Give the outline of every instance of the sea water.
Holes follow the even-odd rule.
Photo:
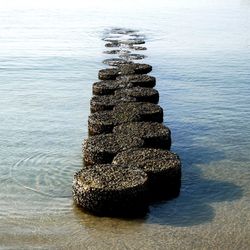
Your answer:
[[[0,9],[0,196],[0,249],[245,249],[249,248],[249,202],[250,190],[249,179],[250,153],[250,2],[246,0],[214,1],[169,1],[152,1],[135,3],[131,2],[96,8],[85,7],[77,8],[16,8]],[[109,56],[101,52],[105,50],[103,38],[106,30],[114,27],[131,28],[146,36],[146,51],[139,52],[147,56],[142,62],[151,64],[153,68],[151,74],[157,78],[157,89],[160,93],[160,104],[164,110],[164,124],[171,128],[173,141],[172,150],[181,156],[183,167],[181,195],[176,199],[152,205],[147,216],[142,219],[129,220],[95,217],[85,213],[74,205],[71,196],[71,186],[73,174],[82,167],[81,142],[87,135],[87,121],[89,113],[89,101],[92,95],[92,85],[97,79],[98,70],[105,67],[101,62]]]

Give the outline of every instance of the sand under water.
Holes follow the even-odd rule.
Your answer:
[[[250,149],[249,76],[250,60],[250,5],[248,1],[233,0],[216,2],[192,0],[175,3],[166,0],[160,4],[124,5],[119,11],[107,8],[103,11],[86,9],[50,10],[0,10],[0,96],[0,139],[0,249],[6,249],[212,249],[247,249],[249,245],[249,202],[250,190],[249,181]],[[105,67],[102,61],[108,58],[130,58],[128,53],[120,57],[116,54],[107,54],[101,52],[117,48],[105,48],[103,39],[109,30],[115,27],[135,29],[147,43],[135,46],[147,47],[147,50],[134,50],[131,54],[144,54],[146,58],[136,61],[150,64],[154,67],[151,73],[157,80],[156,87],[160,94],[160,104],[164,111],[164,124],[172,130],[172,150],[182,158],[182,187],[178,198],[152,205],[149,212],[144,218],[131,220],[96,217],[83,212],[73,204],[71,189],[73,174],[82,167],[81,142],[87,135],[87,121],[90,109],[89,102],[92,95],[92,84],[98,80],[98,70]],[[125,52],[130,45],[126,43]]]

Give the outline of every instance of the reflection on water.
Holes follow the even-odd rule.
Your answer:
[[[0,119],[0,248],[9,249],[173,249],[249,249],[249,174],[250,156],[249,72],[250,64],[249,41],[250,19],[246,1],[237,0],[214,2],[191,0],[192,4],[175,4],[171,1],[164,2],[166,8],[138,9],[122,10],[118,12],[107,11],[103,13],[84,10],[23,11],[0,10],[0,76]],[[73,204],[71,196],[71,185],[73,173],[82,167],[81,142],[87,135],[87,121],[92,84],[97,80],[97,72],[103,66],[101,62],[113,54],[104,54],[103,30],[115,26],[136,29],[145,35],[147,49],[140,53],[148,57],[142,61],[153,65],[152,75],[157,76],[157,88],[160,93],[160,104],[165,112],[165,124],[171,128],[173,137],[173,150],[181,156],[183,167],[182,189],[177,199],[152,205],[149,212],[145,218],[135,220],[115,219],[89,215]],[[124,48],[123,56],[128,56]]]

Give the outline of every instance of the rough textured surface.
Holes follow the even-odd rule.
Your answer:
[[[115,80],[117,76],[125,75],[142,74],[146,74],[152,71],[152,66],[147,64],[131,63],[127,63],[125,64],[120,64],[117,68],[113,68],[103,69],[99,71],[98,76],[100,80]]]
[[[93,85],[92,90],[94,95],[113,95],[115,91],[120,89],[133,87],[134,86],[127,81],[119,80],[105,80],[107,81],[103,81],[95,82]]]
[[[143,141],[141,138],[137,137],[133,137],[133,138],[126,135],[110,134],[101,134],[103,135],[98,135],[92,136],[83,141],[83,146],[84,162],[86,167],[87,166],[96,164],[100,164],[111,163],[113,159],[116,154],[125,150],[131,149],[134,148],[139,148],[143,147]]]
[[[114,107],[115,106],[121,103],[132,102],[133,102],[137,101],[137,98],[135,97],[123,94],[119,94],[121,95],[111,95],[93,96],[90,102],[90,107],[91,113],[97,112],[99,111],[112,110]]]
[[[167,198],[172,198],[178,196],[180,191],[181,177],[181,161],[177,155],[169,151],[157,149],[136,149],[134,150],[130,150],[119,153],[113,160],[113,164],[118,164],[118,165],[126,163],[126,164],[134,166],[143,170],[148,174],[150,190],[152,199]]]
[[[108,42],[110,43],[106,43],[105,46],[106,47],[111,47],[111,48],[115,47],[119,47],[121,45],[119,43],[115,42]]]
[[[117,115],[126,114],[138,114],[140,117],[140,121],[144,121],[159,122],[163,122],[163,112],[162,108],[158,105],[150,103],[138,102],[134,102],[132,103],[127,103],[118,105],[114,107],[113,112],[119,114]]]
[[[153,88],[155,85],[155,78],[151,76],[145,75],[130,75],[128,76],[120,76],[115,79],[117,80],[105,80],[97,82],[94,83],[92,89],[94,95],[112,95],[114,94],[116,90],[128,88],[137,87]]]
[[[133,34],[137,32],[137,30],[128,29],[124,28],[112,28],[110,31],[111,34],[117,34],[128,35]]]
[[[109,164],[101,164],[99,165],[95,165],[90,168],[85,168],[75,174],[73,181],[73,198],[76,203],[91,213],[102,216],[112,216],[116,215],[123,216],[132,216],[144,214],[148,210],[147,185],[148,178],[144,171],[136,168]]]
[[[124,59],[120,58],[114,58],[110,59],[107,59],[103,60],[103,63],[106,64],[110,66],[118,66],[124,64],[128,64],[128,61]]]
[[[73,186],[73,195],[75,202],[87,211],[100,216],[125,216],[144,215],[148,210],[149,201],[176,197],[180,193],[181,175],[181,162],[177,155],[169,151],[171,146],[171,131],[163,123],[163,109],[157,104],[159,100],[159,93],[154,88],[156,81],[154,77],[147,75],[152,69],[151,65],[133,62],[133,60],[139,60],[146,57],[138,51],[147,49],[138,45],[145,43],[145,38],[134,30],[115,28],[107,31],[103,39],[106,43],[105,47],[111,47],[102,53],[115,54],[117,58],[104,59],[103,63],[112,67],[100,70],[98,74],[100,81],[93,84],[93,96],[90,103],[91,114],[88,121],[89,138],[83,141],[84,168],[74,175]]]
[[[171,144],[171,131],[165,126],[163,124],[151,122],[131,122],[133,123],[128,123],[119,125],[114,127],[113,132],[118,134],[122,134],[139,137],[143,139],[144,141],[144,147],[153,148],[165,149],[170,150]]]
[[[116,50],[111,50],[103,51],[103,53],[108,54],[127,54],[131,53],[131,51],[122,49],[118,49]]]
[[[138,121],[142,120],[139,114],[135,112],[129,113],[119,113],[111,111],[102,111],[100,112],[96,112],[90,115],[88,121],[88,127],[89,135],[96,135],[106,133],[110,133],[113,131],[113,127],[120,124],[125,123]]]
[[[125,123],[147,121],[153,122],[157,122],[161,123],[163,120],[163,111],[161,107],[155,104],[150,103],[146,103],[136,102],[132,103],[128,102],[128,103],[119,104],[114,107],[112,111],[106,111],[96,112],[90,115],[88,121],[88,125],[89,135],[96,135],[106,133],[112,133],[114,126],[116,126]]]
[[[115,91],[115,96],[119,96],[120,98],[131,97],[135,98],[137,102],[149,102],[157,104],[159,101],[159,94],[157,90],[151,88],[135,87],[133,88],[128,88],[122,89]]]
[[[116,79],[122,82],[126,82],[131,84],[135,87],[144,87],[153,88],[155,86],[156,82],[156,81],[155,77],[143,74],[134,74],[136,75],[119,76]]]
[[[98,76],[100,80],[115,80],[119,73],[119,70],[115,68],[109,68],[107,69],[103,69],[99,71]]]
[[[119,37],[107,37],[103,39],[104,41],[118,44],[119,42]]]
[[[118,67],[119,71],[119,75],[123,75],[140,74],[146,74],[152,71],[152,66],[147,64],[134,63],[132,64],[127,64],[121,65]]]
[[[145,47],[140,46],[136,46],[130,45],[129,48],[135,50],[147,50],[147,48]]]
[[[145,44],[145,41],[144,40],[136,39],[130,39],[126,40],[120,40],[119,43],[122,44],[130,45],[141,44]]]
[[[122,55],[119,55],[120,58],[127,60],[140,60],[145,58],[147,56],[140,54],[126,54]]]
[[[108,50],[102,52],[105,54],[119,54],[120,53],[120,49],[116,49],[118,50]]]
[[[115,124],[112,111],[104,111],[102,112],[97,112],[90,115],[88,119],[88,132],[90,136],[95,135],[106,133],[111,133]]]
[[[143,39],[139,39],[142,37],[135,37],[134,35],[133,39],[131,36],[131,39],[126,39],[126,40],[118,38],[113,37],[111,38],[106,38],[103,40],[109,43],[105,44],[106,47],[111,47],[125,45],[131,46],[136,45],[145,44],[145,41]]]

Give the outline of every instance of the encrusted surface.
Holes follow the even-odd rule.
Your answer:
[[[146,74],[148,73],[152,70],[152,66],[147,64],[131,63],[127,63],[125,64],[118,64],[120,65],[116,68],[112,68],[104,69],[100,70],[98,76],[100,80],[115,80],[117,76],[124,75],[142,74]]]
[[[150,195],[152,200],[163,199],[168,199],[173,198],[179,195],[181,184],[181,162],[178,156],[170,151],[155,149],[149,148],[151,149],[140,149],[130,150],[117,154],[112,163],[120,165],[126,163],[141,169],[148,174],[149,182]]]
[[[148,210],[147,193],[147,175],[141,170],[134,168],[128,168],[124,166],[117,166],[109,164],[103,165],[95,165],[90,168],[85,168],[76,173],[73,180],[73,197],[76,203],[88,211],[95,214],[103,216],[108,215],[131,216],[138,214],[144,213]]]
[[[132,54],[123,54],[118,56],[121,58],[127,60],[140,60],[145,58],[147,56],[140,54],[136,54],[132,53],[134,54],[130,53]]]
[[[128,97],[132,97],[136,99],[136,101],[141,102],[149,102],[157,104],[159,100],[159,93],[157,90],[150,88],[136,87],[132,87],[134,88],[126,88],[115,91],[115,96],[119,96],[121,98]]]
[[[101,69],[98,74],[99,79],[102,80],[115,80],[119,73],[119,70],[114,68],[109,68],[107,69]]]
[[[88,125],[89,135],[95,135],[105,133],[111,133],[113,129],[114,126],[124,123],[132,122],[137,121],[141,121],[141,116],[136,112],[125,113],[123,112],[103,111],[99,111],[101,112],[96,112],[90,115],[88,121]]]
[[[152,103],[136,102],[131,103],[121,104],[114,107],[113,112],[115,112],[119,114],[126,114],[130,113],[137,114],[140,116],[140,121],[144,121],[161,122],[163,121],[163,112],[162,108],[158,105]]]
[[[132,64],[127,64],[121,65],[118,67],[119,71],[119,75],[123,75],[138,74],[146,74],[152,71],[152,66],[147,64],[134,63]]]
[[[128,102],[126,103],[120,103],[114,106],[112,111],[103,111],[92,113],[89,117],[88,121],[89,135],[95,135],[105,133],[112,133],[113,127],[125,123],[146,121],[153,122],[163,122],[163,111],[161,107],[155,104],[150,103],[132,102]]]
[[[133,168],[132,166],[128,167],[126,165],[118,166],[120,165],[104,164],[100,164],[98,165],[94,165],[89,168],[85,168],[78,172],[76,176],[81,183],[84,189],[93,188],[107,190],[121,190],[131,188],[142,185],[147,182],[147,174],[143,171],[137,168]]]
[[[128,64],[128,61],[124,59],[120,58],[110,58],[112,59],[107,59],[103,60],[103,63],[108,65],[111,66],[118,66],[124,64]]]
[[[129,48],[135,50],[147,50],[147,48],[146,47],[138,46],[130,45]]]
[[[105,44],[105,47],[111,48],[115,47],[119,47],[121,45],[119,43],[115,42],[109,42]]]
[[[113,216],[141,214],[147,211],[149,202],[155,199],[176,197],[180,193],[181,170],[181,161],[177,155],[169,151],[171,146],[171,131],[163,123],[163,109],[157,104],[159,100],[159,94],[157,90],[153,89],[156,83],[155,77],[147,75],[152,69],[152,65],[137,63],[133,61],[145,58],[142,54],[131,53],[132,50],[146,50],[146,47],[138,46],[145,43],[145,37],[134,30],[113,28],[102,38],[106,42],[105,46],[112,48],[103,52],[107,54],[117,54],[116,58],[105,59],[103,63],[112,67],[100,70],[98,74],[100,81],[93,84],[93,96],[90,103],[91,111],[88,122],[89,137],[83,141],[84,168],[75,174],[73,184],[73,195],[75,202],[86,210],[97,215]]]
[[[136,75],[119,76],[116,79],[122,82],[126,82],[131,84],[135,87],[144,87],[153,88],[155,86],[156,82],[156,81],[155,77],[143,74],[134,74]]]
[[[109,54],[125,54],[132,53],[128,50],[121,49],[118,49],[114,50],[107,50],[102,53]]]
[[[130,164],[144,170],[147,173],[153,172],[157,173],[164,172],[170,172],[171,170],[175,173],[179,175],[179,173],[181,169],[181,162],[177,154],[174,153],[166,150],[148,148],[146,149],[138,149],[125,151],[120,153],[113,159],[113,163],[116,164]]]
[[[105,80],[107,81],[102,81],[96,82],[93,84],[93,88],[92,88],[94,96],[95,95],[113,95],[115,91],[120,89],[133,87],[134,86],[127,81],[119,80]]]
[[[98,164],[111,163],[113,158],[116,154],[125,150],[131,149],[134,148],[139,148],[143,147],[143,141],[141,138],[137,137],[131,137],[126,135],[110,134],[103,134],[99,135],[91,136],[83,141],[83,151],[85,164],[86,166],[91,165]]]
[[[116,96],[110,95],[105,95],[93,96],[90,102],[90,108],[92,113],[100,111],[108,110],[112,110],[114,106],[115,106],[121,103],[132,102],[138,101],[137,100],[137,98],[127,95],[123,94],[125,95],[114,95]]]
[[[128,123],[119,125],[114,127],[113,132],[119,134],[124,134],[139,137],[144,139],[144,147],[167,149],[169,150],[171,146],[171,133],[169,129],[167,127],[160,123],[150,122],[131,122],[133,123]]]
[[[127,40],[122,40],[118,42],[121,44],[132,45],[136,45],[136,44],[140,45],[141,44],[145,44],[145,41],[140,39],[131,39]]]

